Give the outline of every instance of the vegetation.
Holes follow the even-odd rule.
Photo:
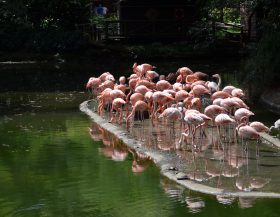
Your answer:
[[[76,1],[70,0],[61,1],[49,0],[11,0],[7,1],[0,1],[0,50],[8,50],[29,49],[37,51],[49,51],[74,50],[83,46],[86,44],[87,40],[83,33],[76,30],[75,24],[87,22],[88,16],[88,10],[85,0]]]
[[[259,36],[259,40],[256,45],[250,47],[250,51],[251,55],[247,62],[246,69],[247,74],[244,74],[244,79],[245,83],[251,85],[251,93],[254,98],[258,99],[260,95],[265,89],[270,88],[279,87],[280,75],[279,73],[280,69],[280,55],[279,51],[280,47],[280,8],[275,5],[272,1],[260,1],[259,5],[256,4],[255,7],[263,7],[265,16],[258,24]]]
[[[251,15],[258,14],[258,21],[257,26],[258,34],[257,43],[248,45],[251,54],[247,64],[246,73],[243,80],[256,86],[266,87],[270,85],[276,86],[278,82],[280,66],[279,60],[280,34],[280,16],[279,1],[271,0],[209,0],[205,1],[196,1],[196,5],[198,13],[199,21],[195,26],[189,30],[188,42],[180,43],[175,43],[168,47],[161,46],[160,42],[147,47],[140,45],[132,46],[128,48],[133,55],[146,56],[144,57],[163,56],[168,57],[179,56],[186,51],[191,52],[196,51],[203,52],[211,50],[216,44],[217,39],[228,39],[228,36],[238,35],[240,30],[233,27],[226,30],[218,30],[214,34],[210,21],[215,21],[234,24],[240,24],[240,4],[246,2],[251,8]],[[89,36],[78,30],[76,24],[86,23],[90,23],[103,26],[106,21],[112,21],[118,18],[114,16],[103,17],[99,16],[91,17],[89,6],[89,0],[66,0],[62,1],[52,0],[14,0],[4,1],[0,1],[0,51],[21,50],[44,52],[73,51],[85,47],[88,43]],[[263,89],[258,88],[252,91],[254,95],[258,95]],[[229,47],[222,45],[221,48],[225,50]]]

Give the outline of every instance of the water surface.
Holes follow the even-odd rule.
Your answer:
[[[0,193],[0,216],[89,216],[102,217],[133,216],[138,217],[223,216],[260,216],[275,217],[280,215],[278,199],[218,198],[192,192],[177,185],[161,176],[157,167],[147,159],[129,150],[109,135],[99,130],[94,131],[94,126],[87,116],[79,111],[78,104],[89,98],[88,94],[77,92],[58,92],[62,91],[83,91],[89,76],[96,76],[105,71],[110,71],[117,74],[129,74],[133,63],[134,59],[123,62],[115,60],[110,64],[105,61],[96,61],[94,59],[89,63],[70,62],[63,63],[56,61],[50,62],[16,64],[8,63],[0,64]],[[233,84],[237,84],[237,75],[236,62],[226,63],[207,61],[194,61],[184,60],[180,62],[152,62],[162,74],[173,72],[179,67],[186,65],[193,69],[211,73],[230,72],[223,78],[229,80]],[[276,116],[268,116],[266,112],[264,117],[270,117],[268,124],[272,123]],[[266,153],[271,156],[271,151]]]

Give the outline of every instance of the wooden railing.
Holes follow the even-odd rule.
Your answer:
[[[181,38],[186,37],[187,29],[190,25],[185,21],[177,21],[163,20],[152,22],[154,21],[138,20],[131,20],[123,21],[118,20],[114,21],[105,21],[104,25],[89,24],[84,24],[76,25],[77,29],[81,30],[89,35],[92,41],[117,39],[142,38]]]
[[[161,20],[156,22],[143,20],[133,20],[123,21],[118,20],[114,21],[106,21],[103,25],[89,24],[82,24],[76,25],[77,29],[78,29],[89,35],[91,41],[110,40],[116,40],[136,38],[140,39],[143,38],[172,38],[176,39],[180,38],[183,39],[187,37],[187,31],[192,25],[184,21]],[[217,22],[212,22],[211,26],[214,37],[219,30],[224,31],[230,34],[237,36],[241,42],[243,42],[244,34],[242,25]],[[232,33],[228,30],[235,29],[238,30]]]

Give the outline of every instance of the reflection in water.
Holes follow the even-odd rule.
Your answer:
[[[147,119],[141,122],[136,120],[133,126],[128,129],[129,135],[137,139],[145,147],[152,150],[156,150],[167,153],[169,157],[174,153],[169,162],[178,167],[179,171],[185,173],[187,178],[198,182],[202,182],[208,185],[225,189],[231,191],[250,191],[255,190],[280,192],[278,183],[279,179],[277,167],[279,166],[279,150],[271,148],[265,144],[257,144],[257,141],[247,141],[247,149],[229,132],[234,132],[234,126],[219,129],[222,139],[219,138],[217,129],[212,127],[205,128],[205,135],[198,131],[194,138],[186,137],[181,149],[176,148],[181,136],[182,128],[181,123],[166,122],[159,120],[151,121]],[[259,156],[256,155],[256,146],[259,145]],[[270,168],[265,170],[260,169],[266,165]],[[267,157],[267,151],[272,153]],[[225,139],[226,137],[232,139]]]
[[[240,208],[250,208],[254,205],[256,198],[240,197],[238,199]]]
[[[133,157],[132,164],[132,172],[135,173],[141,173],[145,171],[150,164],[151,162],[150,158],[141,153],[138,153],[137,151],[130,149],[125,145],[116,137],[111,134],[95,123],[92,123],[90,129],[89,127],[89,131],[91,138],[95,141],[102,141],[104,146],[100,148],[100,152],[106,157],[109,158],[114,161],[124,161],[127,157],[129,152],[130,153],[131,153]]]
[[[216,198],[218,202],[225,205],[229,205],[233,203],[234,202],[236,198],[231,196],[223,195],[217,195]]]
[[[192,213],[196,213],[201,211],[203,207],[204,209],[205,205],[205,202],[201,199],[203,198],[197,197],[186,197],[185,202],[186,200],[187,207],[188,207],[190,212]]]

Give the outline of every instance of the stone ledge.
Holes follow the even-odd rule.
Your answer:
[[[137,148],[137,151],[150,157],[153,161],[161,170],[161,174],[181,185],[191,190],[207,194],[214,195],[220,195],[238,197],[264,198],[280,198],[280,193],[268,192],[255,192],[229,191],[225,191],[224,189],[212,187],[202,184],[196,182],[191,180],[178,180],[177,174],[181,171],[175,171],[168,169],[175,166],[167,163],[168,161],[165,155],[159,151],[150,151],[141,146],[141,141],[136,140],[134,139],[128,138],[126,131],[113,124],[109,123],[104,119],[94,112],[89,108],[89,103],[92,101],[86,101],[80,104],[80,110],[86,114],[96,123],[101,127],[108,131],[121,140],[129,147],[136,150]]]

